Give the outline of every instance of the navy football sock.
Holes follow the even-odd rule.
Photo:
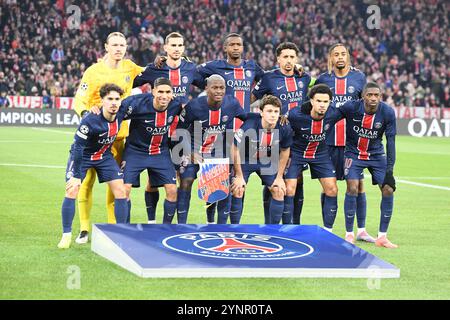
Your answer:
[[[271,193],[267,186],[264,186],[263,189],[263,199],[264,217],[264,222],[265,224],[269,224],[270,222],[270,215],[269,210],[271,195]]]
[[[182,189],[178,189],[177,209],[178,217],[177,215],[178,223],[181,224],[185,224],[187,223],[187,219],[190,201],[191,196],[191,192]]]
[[[296,190],[294,198],[293,219],[293,224],[300,224],[301,215],[303,204],[304,197],[303,188],[303,184],[298,184],[296,188]]]
[[[332,229],[336,217],[337,209],[337,197],[332,197],[325,195],[324,195],[323,216],[323,222],[325,227],[329,229]]]
[[[357,207],[356,212],[357,222],[358,228],[365,228],[366,216],[366,208],[367,204],[366,199],[366,194],[364,193],[358,193],[357,202]]]
[[[390,222],[393,210],[393,201],[394,197],[393,195],[391,196],[382,196],[382,199],[380,207],[381,211],[380,224],[379,232],[381,232],[386,233]]]
[[[243,199],[232,196],[232,199],[230,211],[230,223],[233,224],[239,224],[242,215],[242,211]]]
[[[282,218],[284,207],[284,201],[282,201],[276,200],[272,198],[270,202],[270,210],[269,208],[271,220],[271,224],[279,224]]]
[[[283,224],[290,224],[292,223],[292,219],[294,204],[294,197],[290,196],[285,196],[284,199],[284,207],[283,216],[282,218]]]
[[[127,214],[126,223],[130,223],[131,217],[131,200],[127,200]]]
[[[61,209],[62,215],[62,219],[63,233],[68,233],[72,231],[72,224],[75,213],[75,199],[72,199],[65,197],[62,204],[62,211]]]
[[[351,195],[347,193],[346,192],[344,203],[344,211],[345,219],[346,231],[349,232],[353,232],[354,220],[357,208],[357,196]]]
[[[159,191],[153,192],[149,192],[145,191],[145,201],[148,219],[150,221],[156,220],[156,214],[157,204],[159,200]]]
[[[216,202],[211,204],[209,203],[206,204],[208,205],[206,209],[207,218],[207,222],[210,223],[214,223],[215,221],[215,213],[217,204]]]
[[[126,223],[129,215],[129,210],[131,207],[131,202],[126,199],[115,199],[114,202],[114,212],[116,220],[116,223]]]
[[[164,205],[164,210],[163,223],[166,224],[171,224],[176,211],[177,206],[177,202],[173,202],[166,199],[165,198]]]
[[[217,223],[220,224],[227,224],[230,208],[229,196],[227,198],[220,201],[218,201],[217,205],[218,219]]]

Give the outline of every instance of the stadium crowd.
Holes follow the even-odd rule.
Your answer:
[[[186,53],[196,64],[222,57],[222,37],[229,32],[241,33],[245,40],[246,58],[254,58],[266,70],[273,68],[275,61],[274,50],[278,44],[284,41],[291,41],[297,44],[302,52],[301,63],[314,77],[327,69],[326,57],[329,46],[336,42],[343,42],[351,48],[352,63],[385,89],[385,102],[397,106],[427,106],[450,107],[450,72],[447,66],[450,60],[449,35],[449,2],[442,0],[421,1],[417,0],[378,0],[381,17],[380,29],[371,30],[367,26],[367,20],[371,14],[366,12],[368,1],[348,0],[327,1],[319,0],[258,1],[206,0],[174,1],[165,0],[153,1],[110,0],[72,1],[80,10],[80,24],[73,24],[76,13],[66,11],[69,4],[64,1],[5,0],[0,2],[0,94],[12,95],[73,96],[85,69],[104,55],[103,43],[110,32],[120,31],[128,37],[128,57],[143,66],[154,60],[155,56],[162,53],[163,38],[172,31],[182,32],[186,39]]]

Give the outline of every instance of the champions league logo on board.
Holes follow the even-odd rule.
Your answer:
[[[296,240],[287,238],[262,234],[239,233],[201,232],[180,234],[165,238],[162,243],[166,248],[186,254],[213,258],[245,260],[274,260],[298,258],[310,255],[315,250],[309,244]]]

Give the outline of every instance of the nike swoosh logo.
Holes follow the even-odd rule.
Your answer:
[[[306,128],[301,128],[301,130],[309,130],[311,128],[308,127]]]
[[[99,134],[99,136],[103,136],[107,134],[109,132],[104,132],[106,133]]]
[[[176,178],[172,178],[173,182],[174,181],[178,180]]]
[[[154,122],[154,120],[145,120],[145,124],[146,123]]]
[[[122,173],[118,173],[119,176],[124,174]]]
[[[207,120],[199,120],[200,123],[203,123],[209,121]]]
[[[353,117],[353,121],[357,122],[361,122],[363,120],[359,119],[354,119]]]
[[[277,90],[279,90],[285,86],[278,87],[277,85]]]
[[[226,72],[223,74],[228,75],[234,72],[234,71],[230,72]]]

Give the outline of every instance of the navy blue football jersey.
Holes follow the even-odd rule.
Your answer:
[[[135,78],[133,86],[136,87],[148,83],[153,87],[154,81],[158,78],[162,77],[167,78],[171,81],[175,97],[179,97],[184,105],[189,101],[190,89],[191,84],[198,86],[203,86],[203,79],[197,71],[197,66],[193,63],[182,59],[180,66],[174,69],[165,64],[161,68],[157,68],[153,63],[147,65],[144,71],[139,76]]]
[[[340,118],[344,117],[347,122],[347,140],[345,154],[347,156],[363,160],[370,160],[377,156],[381,156],[385,154],[382,138],[383,134],[387,136],[392,136],[396,135],[396,116],[393,108],[381,101],[375,114],[369,114],[365,112],[364,101],[361,99],[354,101],[349,101],[336,109]]]
[[[152,94],[147,93],[130,96],[122,101],[122,107],[126,110],[132,110],[133,118],[130,123],[129,131],[129,135],[126,142],[126,146],[127,152],[142,152],[151,155],[156,155],[163,154],[170,155],[169,150],[169,129],[176,116],[182,111],[182,101],[177,98],[171,101],[168,106],[164,111],[158,111],[153,106],[153,100],[154,98]]]
[[[271,157],[272,147],[277,146],[279,151],[283,149],[291,148],[293,132],[289,124],[281,126],[279,122],[276,125],[274,129],[270,130],[264,129],[262,123],[262,118],[259,114],[254,117],[247,117],[247,118],[239,130],[235,133],[234,142],[235,146],[242,146],[244,143],[245,151],[245,158],[240,160],[246,163],[251,163],[260,162],[261,159]]]
[[[226,85],[226,94],[234,96],[239,102],[241,106],[246,112],[250,112],[250,97],[253,83],[258,81],[264,73],[263,69],[253,60],[242,60],[241,66],[235,66],[230,64],[225,60],[214,60],[198,66],[198,73],[205,79],[214,74],[219,74],[225,79]]]
[[[338,108],[347,101],[360,99],[362,94],[363,89],[366,83],[366,77],[364,73],[355,68],[351,67],[349,73],[344,77],[337,77],[334,72],[330,73],[327,72],[320,75],[317,80],[316,84],[322,83],[328,85],[333,93],[332,105]],[[346,142],[346,124],[344,119],[335,125],[327,136],[327,145],[338,146],[345,146]]]
[[[214,155],[221,146],[224,157],[229,153],[226,144],[226,137],[225,135],[227,130],[232,131],[234,119],[237,118],[243,121],[246,119],[246,115],[239,103],[237,99],[229,95],[225,95],[221,104],[218,108],[209,107],[206,96],[199,97],[192,100],[185,106],[180,115],[179,127],[184,128],[189,128],[191,133],[191,150],[204,155]],[[201,135],[194,132],[194,122],[200,123],[202,131]],[[216,146],[216,141],[220,141],[224,144],[220,146]]]
[[[327,147],[325,141],[327,135],[330,129],[336,122],[335,108],[331,105],[321,120],[314,120],[309,113],[305,113],[301,107],[295,108],[289,111],[288,119],[294,133],[293,141],[291,149],[291,158],[314,159],[321,157],[329,157]]]
[[[268,71],[263,75],[261,80],[257,83],[252,93],[256,98],[261,99],[266,94],[274,95],[280,99],[282,103],[282,108],[281,113],[285,114],[294,107],[301,106],[303,102],[307,100],[308,87],[311,81],[311,77],[309,74],[305,73],[300,77],[297,73],[292,76],[286,76],[278,69]]]

